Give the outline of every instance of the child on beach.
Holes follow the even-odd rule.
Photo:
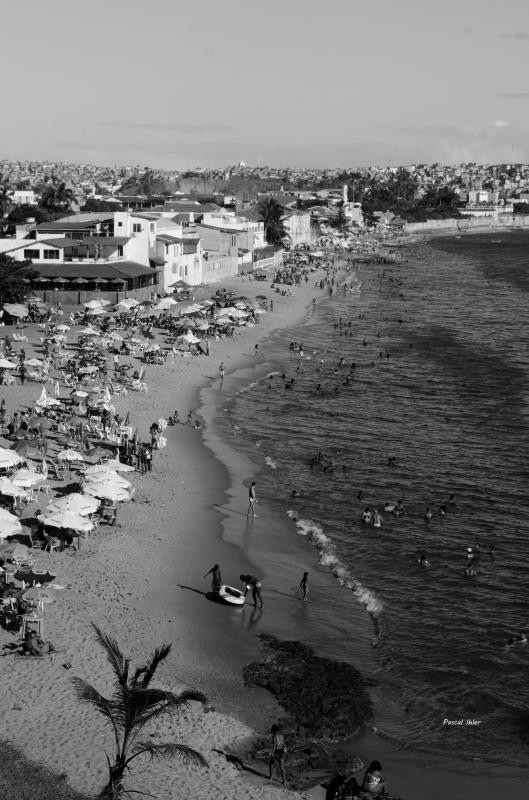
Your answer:
[[[274,765],[277,764],[281,775],[283,785],[286,785],[285,764],[286,753],[287,751],[283,735],[279,732],[280,730],[278,725],[274,725],[271,727],[272,739],[272,750],[269,763],[269,776],[268,780],[272,781]]]

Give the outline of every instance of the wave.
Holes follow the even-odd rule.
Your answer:
[[[277,467],[277,463],[273,461],[273,460],[270,456],[266,456],[265,458],[265,462],[271,469],[275,470]]]
[[[368,613],[375,617],[379,616],[383,609],[383,605],[379,598],[352,575],[350,571],[343,563],[338,556],[331,540],[324,532],[321,526],[309,519],[299,519],[297,512],[290,509],[287,514],[295,523],[299,533],[309,539],[315,546],[319,553],[321,564],[329,569],[341,585],[350,590],[358,601],[365,606]]]

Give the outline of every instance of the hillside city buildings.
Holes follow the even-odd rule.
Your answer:
[[[335,219],[342,214],[341,236],[358,234],[365,226],[363,207],[369,188],[388,185],[403,173],[392,167],[371,167],[353,171],[248,167],[242,163],[222,170],[198,170],[180,174],[174,171],[151,171],[141,167],[103,167],[81,164],[1,161],[0,168],[2,227],[0,251],[17,261],[31,261],[33,271],[40,277],[35,287],[38,291],[86,294],[96,290],[113,296],[130,293],[143,299],[170,292],[179,281],[191,286],[218,281],[228,276],[256,271],[282,263],[282,248],[268,245],[258,203],[271,197],[280,203],[289,247],[308,245],[321,238],[336,239]],[[456,166],[414,165],[405,168],[417,201],[433,190],[447,189],[457,197],[460,210],[467,216],[498,218],[502,215],[513,215],[514,204],[529,204],[529,165],[487,165],[465,164]],[[51,184],[68,189],[68,202],[63,214],[52,213],[51,220],[38,222],[32,215]],[[404,221],[390,211],[375,211],[370,221],[380,230],[403,228]],[[8,224],[14,209],[24,207],[24,222]],[[103,211],[80,211],[89,202],[104,207]]]

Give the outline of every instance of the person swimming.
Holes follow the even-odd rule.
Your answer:
[[[430,562],[428,561],[424,552],[421,552],[417,560],[420,567],[423,568],[427,568],[430,566]]]
[[[464,570],[463,572],[463,576],[466,577],[476,577],[477,574],[475,569],[474,568],[470,563]]]
[[[376,528],[380,528],[382,525],[382,519],[380,514],[378,510],[376,508],[373,513],[373,526]]]
[[[427,505],[425,512],[425,518],[428,523],[432,518],[432,513]]]
[[[361,518],[361,522],[365,524],[371,524],[373,519],[373,516],[371,510],[367,506],[362,513]]]

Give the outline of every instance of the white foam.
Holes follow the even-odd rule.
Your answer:
[[[270,456],[266,456],[265,458],[265,462],[271,469],[275,470],[277,467],[277,463],[273,461],[271,457]]]
[[[376,617],[383,611],[383,605],[376,595],[353,576],[350,571],[341,561],[330,538],[326,535],[321,527],[309,519],[300,519],[296,511],[290,510],[286,513],[296,524],[298,532],[309,539],[319,552],[319,559],[321,564],[330,570],[341,585],[350,590],[358,601],[365,606],[367,611]]]

